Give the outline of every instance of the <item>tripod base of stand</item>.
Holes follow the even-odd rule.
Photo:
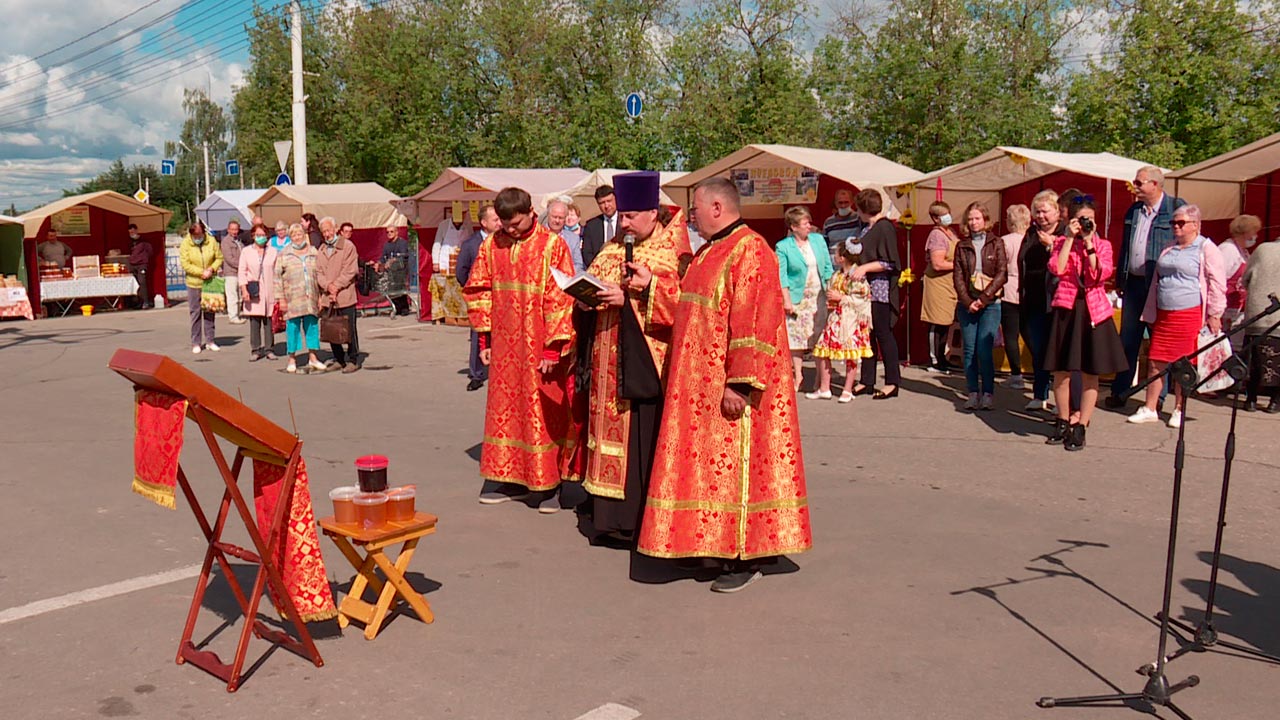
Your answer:
[[[1101,706],[1113,704],[1138,704],[1154,707],[1165,707],[1184,720],[1193,720],[1172,702],[1171,696],[1182,690],[1197,686],[1200,681],[1198,676],[1193,675],[1178,683],[1170,685],[1165,674],[1155,674],[1149,679],[1141,693],[1117,693],[1101,695],[1053,698],[1044,696],[1035,703],[1042,708],[1081,706]]]
[[[1169,618],[1170,632],[1183,643],[1180,648],[1166,658],[1166,664],[1184,655],[1196,652],[1206,652],[1216,647],[1220,647],[1265,661],[1280,664],[1280,657],[1249,647],[1220,639],[1218,634],[1211,622],[1202,622],[1194,628],[1179,620]],[[1155,672],[1155,663],[1149,663],[1137,669],[1138,674],[1150,676]],[[1172,629],[1176,628],[1189,635],[1191,639],[1186,638]],[[1157,620],[1163,620],[1161,612],[1154,614]]]

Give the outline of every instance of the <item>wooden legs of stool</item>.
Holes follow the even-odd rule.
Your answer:
[[[345,536],[329,534],[348,562],[358,571],[350,590],[339,606],[339,626],[345,629],[352,618],[365,624],[364,636],[372,641],[386,620],[398,596],[426,623],[432,623],[435,619],[426,599],[410,585],[404,575],[416,550],[420,537],[415,537],[405,541],[395,562],[391,563],[384,551],[386,546],[370,545],[366,547],[368,555],[362,558]],[[378,594],[377,602],[371,605],[361,597],[367,588]],[[380,569],[386,578],[385,582],[376,575],[375,568]]]

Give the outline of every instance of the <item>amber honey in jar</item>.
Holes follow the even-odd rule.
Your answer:
[[[373,493],[358,493],[353,500],[355,506],[357,521],[360,527],[364,529],[372,529],[385,525],[387,518],[387,494],[379,492]]]
[[[360,492],[358,487],[352,486],[334,488],[328,493],[333,504],[335,520],[337,523],[354,525],[357,521],[357,515],[353,500]]]
[[[392,521],[408,521],[413,519],[415,512],[415,505],[416,489],[412,486],[406,486],[389,489],[386,493],[388,499],[387,508],[387,520]]]

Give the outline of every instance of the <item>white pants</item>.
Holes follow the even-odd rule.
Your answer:
[[[239,293],[238,281],[238,277],[224,277],[226,302],[228,315],[230,321],[238,321],[240,319],[241,297]]]

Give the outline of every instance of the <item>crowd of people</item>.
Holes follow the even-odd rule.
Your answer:
[[[231,325],[249,324],[249,362],[277,360],[275,334],[284,331],[288,373],[339,371],[352,374],[360,369],[363,361],[358,337],[357,286],[362,267],[353,239],[354,225],[327,217],[318,220],[308,212],[296,224],[276,223],[274,233],[255,215],[250,228],[242,229],[238,221],[232,219],[220,239],[213,238],[200,220],[192,223],[181,241],[178,258],[185,275],[192,354],[221,350],[215,340],[216,318],[224,309]],[[378,260],[367,263],[380,273],[388,264],[408,262],[409,246],[395,227],[387,227],[387,240]],[[318,355],[322,341],[328,343],[332,357],[323,362]]]
[[[964,411],[994,410],[996,390],[995,348],[1001,336],[1010,373],[1005,387],[1020,394],[1026,388],[1020,340],[1029,349],[1031,381],[1026,411],[1052,413],[1048,441],[1074,451],[1084,448],[1103,377],[1112,376],[1104,404],[1111,409],[1123,409],[1134,385],[1142,342],[1149,338],[1144,402],[1127,420],[1132,423],[1156,422],[1168,384],[1164,379],[1168,363],[1189,354],[1240,319],[1261,311],[1279,282],[1269,242],[1251,253],[1262,225],[1255,216],[1241,215],[1230,226],[1231,238],[1218,245],[1201,233],[1201,210],[1165,193],[1163,171],[1150,165],[1138,171],[1132,183],[1138,198],[1125,214],[1124,236],[1117,246],[1101,236],[1095,199],[1077,190],[1042,190],[1030,203],[1006,208],[1003,235],[998,235],[989,210],[981,201],[969,204],[957,218],[947,202],[937,201],[927,209],[933,226],[926,240],[920,320],[928,332],[929,373],[947,375],[954,369],[948,355],[958,348],[965,384]],[[839,191],[820,234],[804,207],[786,210],[787,235],[776,246],[795,388],[802,392],[804,358],[813,357],[817,380],[806,399],[831,399],[832,360],[845,360],[845,385],[837,401],[847,403],[863,393],[882,400],[896,396],[899,387],[898,352],[893,332],[899,306],[897,278],[902,269],[893,225],[882,217],[880,193]],[[1269,396],[1268,412],[1280,412],[1280,355],[1274,333],[1264,324],[1251,327],[1235,346],[1251,345],[1244,409],[1256,412],[1260,395]],[[1175,386],[1175,404],[1166,424],[1176,429],[1183,420],[1184,397]],[[876,363],[885,363],[885,386],[875,390]],[[826,244],[838,268],[813,249]]]

